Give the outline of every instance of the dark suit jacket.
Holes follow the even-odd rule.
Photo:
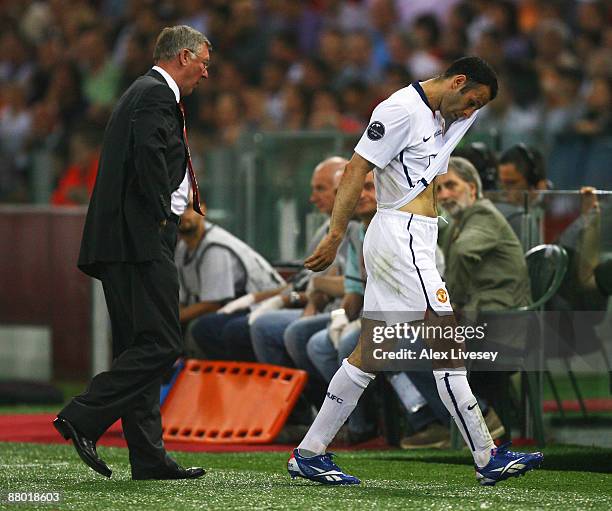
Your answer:
[[[143,262],[161,258],[161,245],[160,222],[170,217],[171,193],[177,189],[185,176],[187,157],[186,146],[183,139],[183,119],[174,94],[159,72],[153,70],[138,78],[121,97],[116,105],[106,128],[97,177],[86,218],[78,264],[79,268],[87,274],[99,278],[101,265],[110,262]]]

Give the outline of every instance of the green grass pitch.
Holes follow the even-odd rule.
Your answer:
[[[491,488],[477,485],[467,451],[379,451],[341,452],[337,459],[341,467],[362,479],[362,485],[351,487],[321,486],[301,479],[291,480],[285,470],[288,453],[241,453],[237,454],[175,453],[176,459],[185,466],[202,465],[209,471],[202,479],[188,481],[131,481],[126,449],[99,447],[100,454],[113,468],[113,478],[108,480],[96,474],[82,463],[70,445],[51,445],[0,443],[0,489],[4,500],[8,491],[31,492],[62,491],[62,502],[53,505],[0,504],[0,509],[121,510],[151,509],[160,510],[325,510],[433,509],[438,510],[486,509],[499,510],[546,509],[565,510],[610,509],[612,500],[612,450],[566,447],[546,448],[544,467],[523,477],[510,479]]]

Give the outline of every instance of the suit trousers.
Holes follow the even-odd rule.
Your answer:
[[[75,397],[59,414],[69,420],[84,435],[95,442],[116,421],[120,418],[129,450],[133,475],[143,474],[174,466],[174,462],[166,455],[162,440],[161,419],[159,401],[162,376],[182,353],[183,344],[179,319],[178,295],[179,283],[173,257],[177,234],[177,225],[170,222],[158,232],[162,239],[162,259],[138,263],[106,263],[100,276],[111,321],[113,340],[113,361],[109,370],[95,376],[84,393]]]

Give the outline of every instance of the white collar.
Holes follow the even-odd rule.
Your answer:
[[[167,71],[158,66],[153,66],[152,69],[160,73],[166,81],[169,86],[174,93],[177,104],[180,100],[180,92],[178,86],[175,81]]]

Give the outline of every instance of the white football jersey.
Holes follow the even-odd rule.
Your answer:
[[[378,104],[372,114],[368,127],[355,147],[355,152],[375,166],[374,175],[378,208],[398,209],[410,201],[407,197],[416,183],[424,179],[425,171],[444,144],[444,120],[439,111],[433,113],[423,90],[419,82],[414,83],[393,93],[390,97]],[[447,173],[447,163],[439,170],[437,174]],[[428,186],[426,180],[423,185]]]

